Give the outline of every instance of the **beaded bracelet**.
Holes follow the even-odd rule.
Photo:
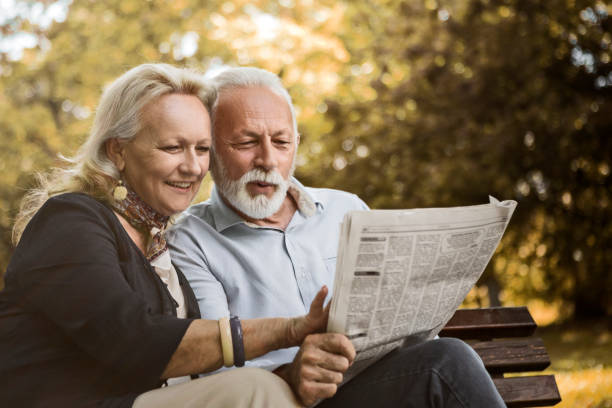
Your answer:
[[[234,364],[236,367],[240,367],[244,366],[245,360],[245,355],[243,339],[243,334],[240,319],[236,316],[232,316],[230,319],[231,334],[233,347]]]
[[[228,317],[224,317],[219,319],[218,324],[219,322],[220,338],[221,344],[223,357],[224,367],[230,367],[234,365],[234,356],[232,340],[232,336],[229,319]]]

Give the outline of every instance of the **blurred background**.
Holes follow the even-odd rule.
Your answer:
[[[404,208],[487,203],[489,194],[501,199],[515,199],[519,203],[506,235],[477,287],[467,296],[465,307],[527,305],[536,319],[553,361],[552,368],[564,400],[559,407],[612,407],[612,16],[612,6],[603,1],[569,0],[350,0],[206,1],[184,0],[34,1],[0,0],[0,273],[4,273],[12,251],[11,228],[23,193],[34,184],[36,172],[62,165],[60,155],[71,156],[87,135],[103,87],[127,69],[144,62],[165,62],[212,72],[226,65],[255,65],[279,74],[296,102],[301,139],[296,176],[307,185],[331,187],[355,192],[373,208]],[[212,183],[206,179],[198,200],[206,199]]]

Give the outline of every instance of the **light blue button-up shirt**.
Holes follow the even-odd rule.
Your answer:
[[[368,209],[366,204],[355,195],[337,190],[306,188],[292,178],[294,196],[300,210],[296,211],[285,230],[267,227],[260,227],[246,222],[224,203],[214,188],[210,200],[190,207],[167,235],[173,263],[185,274],[195,293],[203,318],[214,319],[235,314],[242,319],[268,317],[292,317],[306,314],[314,297],[323,285],[327,285],[332,293],[340,227],[343,217],[348,211]],[[246,364],[273,369],[278,366],[292,361],[298,348],[273,351]]]

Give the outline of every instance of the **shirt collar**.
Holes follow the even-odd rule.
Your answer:
[[[212,214],[214,218],[215,229],[220,232],[234,225],[242,223],[249,224],[224,202],[215,186],[212,190],[210,199]],[[295,178],[291,176],[288,193],[291,194],[298,206],[299,212],[306,218],[310,217],[316,213],[318,207],[322,209],[323,207],[322,203],[306,191],[305,187]]]

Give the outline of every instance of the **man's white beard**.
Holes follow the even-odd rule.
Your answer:
[[[288,179],[287,181],[276,171],[266,172],[260,169],[254,169],[246,173],[239,180],[231,180],[227,175],[226,169],[223,163],[217,159],[213,167],[213,178],[222,196],[236,209],[251,218],[256,219],[263,219],[271,216],[277,212],[281,207],[285,199],[289,185]],[[251,196],[247,189],[247,183],[256,181],[263,182],[277,186],[274,192],[270,198],[263,194],[259,194],[254,197]]]

